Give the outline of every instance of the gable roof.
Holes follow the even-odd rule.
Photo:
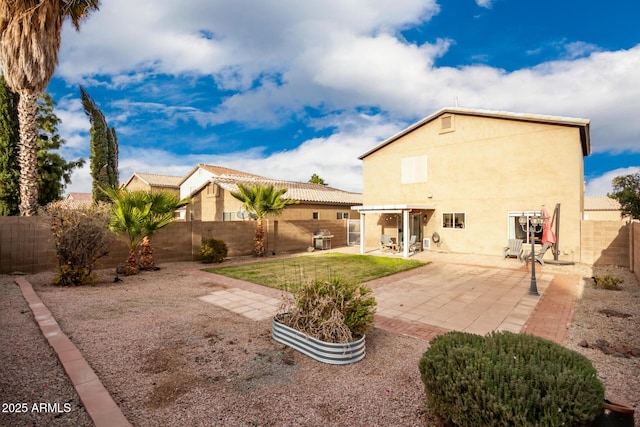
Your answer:
[[[158,187],[179,188],[179,183],[182,181],[183,177],[179,176],[162,175],[158,174],[144,173],[135,172],[123,186],[125,187],[136,177],[137,177],[146,184],[153,187]]]
[[[511,112],[455,107],[448,107],[442,109],[423,119],[411,125],[398,133],[387,139],[360,156],[359,159],[361,160],[378,150],[420,127],[436,119],[443,114],[453,114],[522,121],[564,126],[579,127],[583,156],[590,155],[590,121],[586,119],[525,113],[515,113]]]
[[[287,190],[283,197],[301,202],[311,203],[355,205],[362,205],[362,194],[344,191],[320,184],[279,180],[264,178],[256,178],[248,176],[229,176],[223,177],[213,178],[209,181],[214,183],[227,191],[234,192],[238,191],[238,184],[249,186],[260,184],[265,185],[272,185],[277,189],[281,189],[286,188]],[[198,193],[207,183],[193,193]]]
[[[585,196],[584,201],[584,210],[595,211],[620,211],[621,207],[618,201],[610,198],[606,196]]]
[[[264,177],[257,175],[240,171],[225,167],[213,165],[199,164],[183,177],[178,184],[179,186],[183,183],[199,169],[205,170],[211,173],[214,177],[235,176],[241,176],[259,178],[264,178]]]

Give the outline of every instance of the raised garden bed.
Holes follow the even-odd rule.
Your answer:
[[[357,340],[347,343],[330,343],[322,341],[294,329],[279,322],[278,319],[287,314],[280,314],[273,319],[272,326],[272,337],[275,341],[288,346],[308,356],[317,361],[329,364],[343,365],[357,362],[361,360],[365,357],[365,335]]]

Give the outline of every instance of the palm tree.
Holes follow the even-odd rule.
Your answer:
[[[150,214],[151,204],[146,202],[143,192],[131,192],[125,189],[112,188],[102,189],[105,194],[107,194],[113,203],[112,214],[108,225],[111,230],[125,237],[129,248],[129,255],[126,261],[123,274],[128,275],[133,275],[139,272],[135,251],[145,235],[144,225],[146,218]]]
[[[168,192],[159,192],[149,191],[144,193],[144,198],[150,205],[149,215],[145,219],[143,227],[145,234],[140,245],[140,252],[139,267],[143,270],[155,270],[155,265],[151,241],[151,237],[159,230],[174,221],[176,210],[190,203],[190,199],[184,199],[180,200],[178,196]]]
[[[38,188],[37,137],[36,113],[38,97],[46,88],[55,71],[58,61],[62,27],[66,18],[70,18],[75,28],[79,30],[81,20],[94,10],[98,9],[99,0],[0,0],[0,61],[6,82],[13,91],[19,94],[18,108],[20,143],[18,156],[20,167],[20,215],[29,216],[37,214]]]
[[[254,239],[254,247],[253,254],[257,257],[262,257],[265,253],[263,221],[264,217],[268,215],[280,215],[283,209],[287,206],[298,203],[294,200],[281,197],[287,192],[287,188],[277,189],[272,185],[255,185],[248,187],[238,183],[238,191],[231,193],[233,197],[241,201],[245,210],[255,215],[256,219],[256,227]]]
[[[174,221],[174,211],[190,203],[189,199],[180,200],[177,196],[167,192],[141,191],[130,191],[126,189],[111,188],[101,189],[113,202],[112,216],[109,225],[110,229],[124,236],[130,252],[125,265],[124,275],[138,274],[139,269],[148,270],[155,270],[151,237],[159,230]],[[136,254],[136,250],[139,245],[141,258],[139,263]]]

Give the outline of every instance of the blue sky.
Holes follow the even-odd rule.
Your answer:
[[[456,102],[463,107],[586,118],[591,120],[592,154],[584,160],[587,195],[606,195],[614,176],[640,171],[640,32],[637,28],[640,5],[630,0],[595,1],[449,0],[316,0],[311,2],[262,0],[215,1],[211,0],[112,0],[103,2],[100,11],[86,20],[78,34],[69,25],[64,31],[58,70],[48,89],[58,104],[56,112],[62,121],[60,132],[67,143],[62,153],[68,160],[89,156],[89,122],[82,110],[78,85],[85,87],[118,133],[120,152],[120,178],[122,183],[135,172],[183,175],[199,163],[220,165],[279,179],[306,181],[315,172],[336,188],[361,192],[361,154],[412,123]],[[88,166],[74,174],[67,191],[91,191]]]

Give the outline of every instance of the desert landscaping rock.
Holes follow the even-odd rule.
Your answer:
[[[356,364],[341,366],[318,363],[273,341],[270,336],[271,320],[256,321],[197,299],[220,286],[205,274],[191,274],[202,264],[194,263],[160,264],[161,269],[122,278],[122,282],[113,282],[114,270],[100,271],[100,282],[93,287],[59,288],[50,286],[53,272],[26,276],[62,328],[80,350],[131,423],[142,426],[225,425],[369,426],[373,425],[426,426],[433,421],[424,409],[425,398],[417,364],[429,342],[376,329],[367,338],[367,357]],[[0,276],[2,310],[0,316],[2,323],[0,352],[10,368],[2,376],[1,398],[3,402],[19,399],[29,401],[71,401],[74,411],[61,417],[0,415],[0,425],[92,426],[92,422],[82,408],[67,377],[36,326],[26,304],[10,276]],[[575,309],[567,346],[587,356],[593,363],[606,387],[606,398],[637,409],[640,402],[640,357],[614,357],[592,346],[601,338],[614,345],[623,343],[630,348],[640,348],[636,317],[608,316],[598,311],[610,309],[623,313],[640,313],[640,293],[635,276],[624,269],[577,266],[571,267],[583,277],[610,274],[623,277],[624,283],[620,291],[609,291],[586,285]],[[640,416],[636,415],[636,425],[640,426]]]

